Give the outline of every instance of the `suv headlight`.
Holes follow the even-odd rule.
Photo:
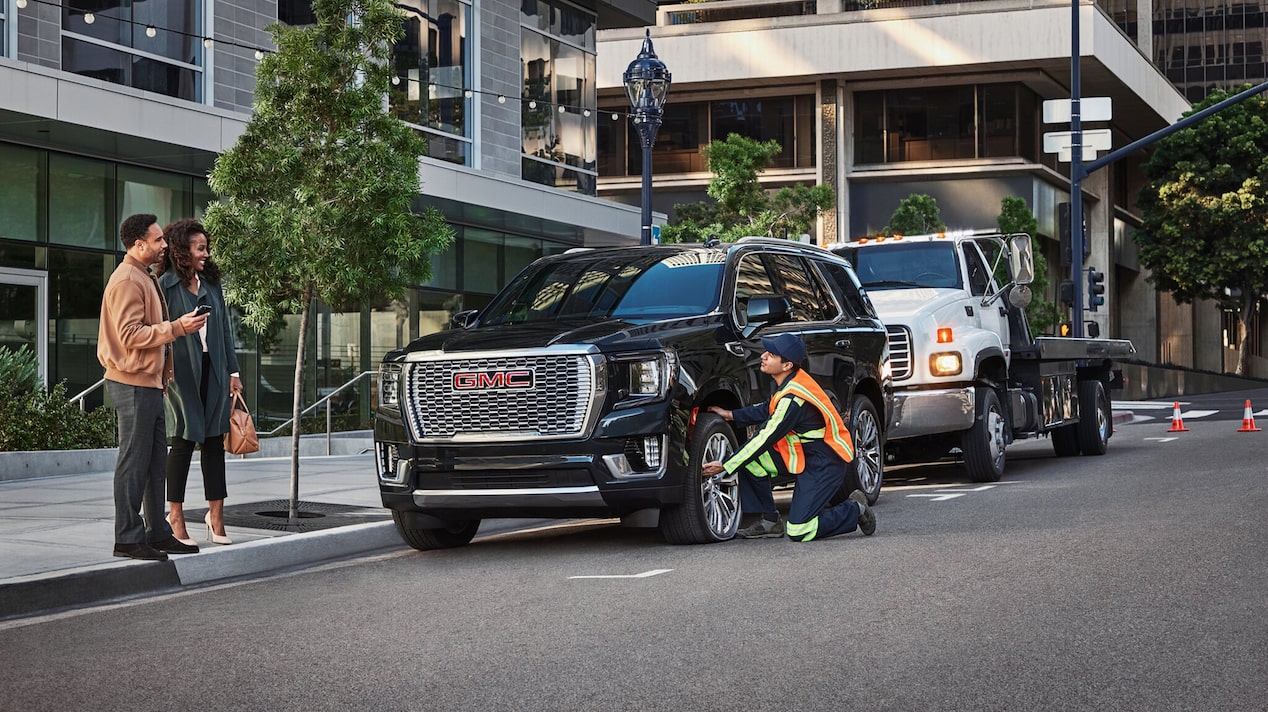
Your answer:
[[[677,359],[670,350],[658,353],[629,359],[622,359],[625,373],[623,387],[624,392],[618,406],[629,406],[667,396],[677,368]]]
[[[400,408],[400,379],[403,366],[399,363],[382,363],[379,374],[379,406],[390,408]]]

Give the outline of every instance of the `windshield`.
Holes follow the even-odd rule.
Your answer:
[[[856,273],[862,284],[868,290],[919,288],[961,288],[962,284],[954,243],[948,241],[928,243],[899,243],[851,248],[840,251],[853,265]]]
[[[485,326],[505,324],[575,320],[614,319],[636,322],[702,315],[713,311],[718,305],[725,253],[695,249],[687,252],[648,251],[641,254],[626,249],[616,252],[575,253],[562,259],[540,261],[527,267],[503,290],[480,316],[479,323]]]

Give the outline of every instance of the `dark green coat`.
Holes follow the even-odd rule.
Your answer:
[[[187,314],[200,304],[208,304],[213,308],[207,319],[207,342],[211,365],[206,408],[198,408],[202,373],[202,347],[198,332],[177,338],[173,345],[176,381],[167,388],[166,408],[168,433],[196,443],[227,432],[230,412],[230,374],[239,372],[232,334],[230,316],[220,287],[202,280],[198,295],[191,294],[173,271],[159,276],[159,283],[164,292],[172,319]]]

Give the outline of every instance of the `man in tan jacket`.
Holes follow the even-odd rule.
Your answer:
[[[195,553],[199,549],[176,540],[164,517],[167,438],[163,397],[166,384],[173,379],[173,364],[170,344],[182,335],[198,332],[208,317],[191,312],[169,322],[166,302],[149,267],[162,261],[167,245],[155,214],[141,214],[128,217],[121,225],[120,238],[127,252],[106,286],[100,317],[98,359],[106,370],[106,392],[117,412],[119,448],[114,480],[115,518],[115,556],[147,560],[167,560],[167,553]]]

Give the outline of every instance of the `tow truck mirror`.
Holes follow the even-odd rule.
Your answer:
[[[473,309],[455,313],[450,320],[451,328],[464,329],[470,328],[476,321],[478,314],[478,310]]]
[[[1013,282],[1018,285],[1028,285],[1034,281],[1034,264],[1030,236],[1025,234],[1018,234],[1009,238],[1009,264]]]
[[[748,301],[746,312],[747,322],[743,330],[746,338],[762,327],[789,321],[791,312],[791,304],[787,296],[753,296]]]

